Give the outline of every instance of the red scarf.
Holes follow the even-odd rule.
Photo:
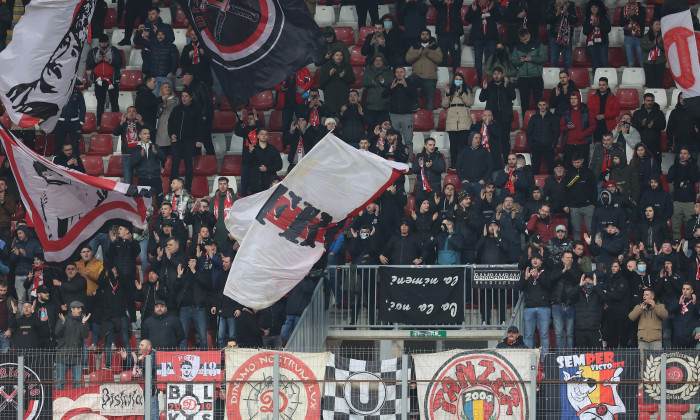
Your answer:
[[[692,301],[692,299],[691,299],[686,302],[682,303],[681,314],[683,315],[689,311],[688,307],[689,305]]]
[[[446,27],[445,29],[449,34],[450,30],[450,18],[449,20],[450,12],[450,8],[452,4],[451,2],[447,2],[446,4],[447,10],[446,17],[447,15],[446,23]]]
[[[229,213],[234,200],[230,190],[227,189],[225,198],[224,202],[224,206],[223,213],[225,219]],[[219,199],[221,192],[217,190],[214,199],[214,213],[215,219],[219,219]]]
[[[317,126],[320,124],[320,120],[318,111],[316,107],[313,107],[311,111],[309,119],[309,122],[311,126]]]
[[[257,134],[257,130],[250,130],[246,139],[246,147],[250,146],[251,145],[255,146],[258,142]]]
[[[139,141],[137,133],[137,120],[131,120],[127,122],[127,126],[125,138],[126,143],[128,148],[132,148],[137,146]]]
[[[587,40],[587,44],[589,47],[602,42],[602,35],[599,26],[594,26],[593,31],[588,35]],[[600,23],[600,19],[598,15],[591,15],[590,24],[593,25],[596,23]]]
[[[505,189],[509,190],[512,195],[514,192],[513,172],[518,168],[514,168],[509,170],[509,176],[507,181],[505,185]]]
[[[640,36],[641,32],[640,25],[632,17],[639,14],[639,7],[638,3],[628,3],[624,7],[624,14],[629,20],[628,24],[624,27],[629,31],[630,36]]]
[[[40,286],[44,285],[44,275],[43,270],[48,267],[45,265],[38,267],[32,266],[33,276],[33,281],[30,292],[30,296],[36,296],[36,291]]]
[[[486,4],[480,4],[481,10],[481,14],[482,26],[483,34],[486,35],[487,33],[487,18],[490,17],[489,4],[488,0]]]
[[[298,162],[302,159],[304,155],[303,142],[303,137],[300,132],[297,150],[296,152],[297,156],[297,162]]]
[[[178,196],[177,197],[174,193],[173,195],[172,202],[172,209],[175,210],[181,220],[183,218],[184,208],[184,202],[183,195],[182,193]],[[178,203],[178,198],[179,200],[179,206]]]
[[[423,190],[427,192],[432,192],[432,189],[429,184],[426,177],[425,172],[425,165],[424,163],[420,165],[421,169],[421,178]]]
[[[569,45],[571,32],[571,26],[568,20],[568,2],[562,12],[560,16],[559,28],[556,40],[556,43],[562,45]],[[555,7],[558,7],[555,3]]]
[[[489,137],[487,125],[484,123],[482,123],[482,127],[480,132],[482,136],[482,139],[481,143],[486,149],[490,151]]]
[[[696,256],[696,280],[700,281],[700,261]]]
[[[544,270],[537,270],[537,271],[533,273],[532,276],[534,280],[533,281],[533,285],[537,285],[537,281],[539,277]]]
[[[193,50],[192,64],[199,64],[200,62],[199,47],[199,43],[192,42]]]
[[[608,171],[611,167],[612,149],[609,150],[603,146],[603,151],[604,155],[603,160],[603,165],[600,173],[604,173]]]

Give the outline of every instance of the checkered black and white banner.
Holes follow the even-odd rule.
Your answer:
[[[365,361],[346,358],[331,354],[328,360],[325,376],[326,380],[336,380],[335,384],[331,383],[326,384],[322,401],[323,420],[400,420],[402,392],[401,388],[402,372],[402,358],[377,361]],[[407,371],[410,380],[410,367]]]

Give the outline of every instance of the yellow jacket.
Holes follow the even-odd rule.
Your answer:
[[[80,274],[87,280],[87,296],[92,296],[93,292],[98,289],[97,281],[101,272],[103,269],[103,263],[97,259],[93,257],[87,264],[80,260],[76,262],[76,265]]]

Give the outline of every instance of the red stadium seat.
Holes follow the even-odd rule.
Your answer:
[[[121,164],[121,160],[122,156],[120,155],[111,155],[108,161],[107,170],[105,174],[106,177],[122,177],[123,173]]]
[[[104,173],[104,168],[103,161],[101,156],[85,156],[81,158],[86,171],[86,174],[94,176],[102,176]]]
[[[587,68],[592,66],[592,62],[588,51],[586,47],[576,47],[573,52],[572,65],[575,67],[583,67]]]
[[[108,8],[105,16],[104,23],[104,29],[111,29],[115,27],[117,22],[117,18],[116,9],[110,8]]]
[[[206,176],[194,176],[192,182],[192,187],[190,192],[193,197],[197,198],[201,198],[205,197],[209,195],[209,184]]]
[[[410,217],[412,212],[416,210],[415,196],[411,195],[407,197],[407,203],[405,209],[405,215],[406,217]]]
[[[537,111],[531,110],[527,110],[526,112],[525,110],[524,117],[522,131],[526,132],[525,131],[527,130],[527,126],[530,119],[535,113]]]
[[[279,132],[284,131],[282,125],[282,111],[279,110],[275,110],[271,112],[268,123],[268,129],[272,131]],[[289,129],[289,127],[286,128]]]
[[[665,89],[672,89],[677,87],[670,68],[666,68],[665,70],[662,87]]]
[[[249,107],[254,108],[259,111],[265,111],[274,108],[274,98],[271,90],[266,90],[250,98],[249,103]]]
[[[12,124],[12,122],[9,116],[5,113],[4,115],[0,116],[0,121],[6,128],[10,129]]]
[[[514,144],[512,151],[514,153],[529,153],[531,152],[528,145],[525,131],[524,133],[521,131],[516,133]]]
[[[519,115],[517,111],[515,110],[513,110],[513,120],[511,124],[511,132],[517,131],[520,127],[519,124]]]
[[[579,17],[578,20],[574,26],[578,27],[579,26],[580,26],[583,20],[584,15],[582,10],[580,6],[576,6],[576,9]]]
[[[231,111],[216,111],[214,114],[212,128],[212,132],[217,133],[230,133],[234,130],[236,123],[236,116],[235,112]]]
[[[670,404],[666,403],[666,409],[667,413],[674,413],[687,414],[690,409],[690,405],[688,404]]]
[[[470,112],[472,123],[479,121],[481,121],[483,112],[485,110],[478,110],[472,109]]]
[[[352,85],[351,83],[351,88],[355,89],[359,89],[363,86],[361,86],[362,79],[364,72],[364,67],[352,67],[353,71],[355,75],[355,81]]]
[[[88,150],[87,155],[92,156],[108,156],[113,153],[113,149],[112,136],[108,134],[97,134],[90,137],[89,147]]]
[[[221,170],[219,171],[219,175],[226,176],[241,176],[241,171],[242,155],[224,155],[222,161]]]
[[[26,211],[21,203],[16,203],[15,212],[12,216],[12,221],[16,221],[24,219],[26,215]]]
[[[362,46],[367,36],[368,35],[374,32],[374,27],[372,26],[364,26],[359,29],[358,46]]]
[[[125,70],[121,72],[121,77],[120,81],[119,86],[120,91],[136,91],[137,87],[142,83],[142,75],[141,71],[137,70]]]
[[[470,86],[474,87],[480,85],[477,78],[476,67],[458,67],[455,73],[461,73],[464,77],[465,82]]]
[[[163,171],[161,175],[162,189],[166,192],[170,190],[170,186],[171,182],[169,175],[169,171],[167,172]]]
[[[168,156],[162,173],[164,175],[170,176],[172,165],[172,156]],[[181,159],[179,167],[178,176],[182,177],[185,173],[185,169],[184,162]]]
[[[537,186],[541,188],[544,188],[545,182],[549,175],[535,175],[535,177],[534,175],[536,187]]]
[[[337,26],[339,27],[334,27],[337,39],[345,43],[349,47],[355,45],[354,32],[353,27],[343,27]]]
[[[216,174],[218,170],[216,156],[204,155],[196,155],[194,158],[194,164],[193,171],[195,176],[212,176]]]
[[[130,370],[125,370],[121,372],[119,381],[122,382],[127,382],[131,381],[132,373],[132,371]]]
[[[351,66],[356,67],[362,67],[366,66],[366,56],[362,55],[361,50],[361,46],[353,46],[350,50],[350,62]]]
[[[621,68],[624,64],[624,53],[622,47],[608,47],[608,63],[609,67],[616,68]]]
[[[507,25],[500,25],[498,28],[498,38],[499,42],[506,44],[507,43],[508,33],[508,29]]]
[[[428,9],[428,11],[426,15],[426,24],[429,25],[436,25],[438,12],[436,8],[431,5],[430,5]]]
[[[424,110],[419,110],[413,114],[414,131],[423,132],[431,131],[434,127],[434,120],[432,111]]]
[[[622,7],[617,7],[615,10],[613,22],[613,25],[611,26],[620,26],[620,20],[622,13]]]
[[[436,128],[437,131],[441,131],[442,132],[446,131],[446,117],[447,111],[446,109],[442,109],[439,114],[437,127]]]
[[[279,152],[283,152],[282,133],[268,133],[270,134],[269,138],[268,143],[276,148]]]
[[[103,134],[111,134],[114,130],[116,126],[120,124],[122,116],[122,112],[105,112],[102,116],[98,133]]]
[[[47,135],[43,134],[41,135],[37,135],[34,147],[34,151],[43,156],[52,156],[55,149],[55,136],[52,134]]]
[[[312,87],[315,88],[320,89],[320,68],[317,68],[314,74],[313,79]],[[352,64],[352,60],[351,58],[351,62]],[[364,65],[364,61],[363,64],[361,65]]]
[[[85,134],[89,134],[96,131],[97,127],[96,126],[96,118],[95,114],[91,112],[87,112],[86,115],[85,122],[82,128],[82,133]]]
[[[111,369],[109,370],[102,369],[91,372],[89,376],[89,381],[92,382],[97,383],[110,382],[114,380],[114,375]],[[112,355],[111,349],[106,356],[111,357]]]
[[[570,76],[571,78],[579,89],[584,89],[586,86],[590,86],[590,79],[588,71],[588,68],[573,67],[569,69]]]
[[[173,26],[174,29],[187,29],[189,25],[189,21],[188,20],[182,9],[178,7],[176,15],[172,26]]]
[[[548,27],[544,26],[540,26],[539,29],[538,35],[538,39],[540,43],[546,46],[549,45],[549,38]]]
[[[639,108],[639,95],[637,89],[625,88],[620,88],[616,93],[617,98],[621,109],[625,109],[629,110]]]
[[[449,174],[445,176],[444,180],[443,185],[446,185],[452,183],[455,187],[455,192],[458,193],[461,191],[462,185],[457,175],[455,174]]]
[[[468,11],[471,6],[469,5],[463,5],[461,8],[461,17],[463,22],[467,24],[467,26],[471,23],[469,22],[464,22],[465,17]]]
[[[225,94],[222,95],[221,104],[219,104],[219,110],[222,111],[232,111],[232,108]]]

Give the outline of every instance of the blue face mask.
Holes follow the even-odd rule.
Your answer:
[[[638,267],[637,268],[640,273],[644,273],[646,270],[646,266],[644,265],[638,265]]]
[[[454,80],[454,84],[456,87],[460,87],[463,83],[463,81],[461,80]]]
[[[393,25],[394,24],[390,21],[384,21],[383,24],[384,28],[387,29],[391,29]]]

